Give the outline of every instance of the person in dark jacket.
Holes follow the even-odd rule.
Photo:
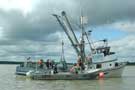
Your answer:
[[[47,69],[49,69],[50,65],[49,59],[46,61],[46,65]]]

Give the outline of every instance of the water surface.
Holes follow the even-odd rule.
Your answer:
[[[135,66],[128,66],[124,69],[123,76],[120,78],[108,78],[100,80],[54,80],[50,81],[46,80],[31,80],[28,78],[26,78],[21,76],[17,76],[13,73],[15,73],[15,69],[16,65],[0,65],[0,90],[135,90]]]

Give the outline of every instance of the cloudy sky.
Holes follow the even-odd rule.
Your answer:
[[[4,0],[0,0],[0,60],[11,60],[15,61],[16,60],[20,61],[25,59],[30,56],[31,56],[33,60],[37,60],[41,58],[45,59],[46,60],[47,58],[58,59],[60,58],[61,50],[61,41],[64,40],[65,44],[65,50],[66,58],[69,62],[76,58],[76,55],[73,49],[70,44],[70,43],[62,29],[59,25],[56,20],[52,15],[53,13],[61,15],[60,14],[62,10],[66,11],[69,18],[72,23],[72,25],[77,33],[81,32],[77,29],[81,10],[83,11],[83,15],[87,17],[88,18],[88,22],[86,26],[86,30],[93,30],[91,38],[95,40],[107,38],[108,39],[110,43],[108,44],[112,46],[112,50],[117,52],[118,56],[123,57],[130,61],[134,61],[135,53],[135,10],[134,12],[135,6],[135,1],[133,0],[56,0]],[[79,33],[78,36],[79,38]]]

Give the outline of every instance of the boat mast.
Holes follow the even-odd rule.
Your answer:
[[[62,48],[61,57],[61,61],[65,61],[64,50],[64,43],[62,39]]]
[[[61,59],[60,59],[63,66],[63,69],[66,70],[67,69],[67,65],[64,54],[64,44],[63,39],[61,45],[62,43],[62,50],[61,55]]]
[[[80,49],[81,54],[82,62],[85,62],[85,47],[84,34],[85,36],[84,25],[83,19],[84,17],[82,13],[81,14],[80,20],[81,28],[81,33],[82,35],[81,36]]]

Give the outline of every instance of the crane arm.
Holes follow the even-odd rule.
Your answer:
[[[63,29],[68,37],[68,38],[70,41],[78,56],[79,54],[80,56],[80,52],[78,48],[77,49],[77,44],[79,43],[74,42],[69,32],[70,31],[68,27],[67,25],[66,27],[66,23],[64,21],[62,22],[61,18],[59,18],[61,17],[55,14],[52,15],[56,18],[60,25]],[[77,39],[76,38],[76,40],[77,40]]]

